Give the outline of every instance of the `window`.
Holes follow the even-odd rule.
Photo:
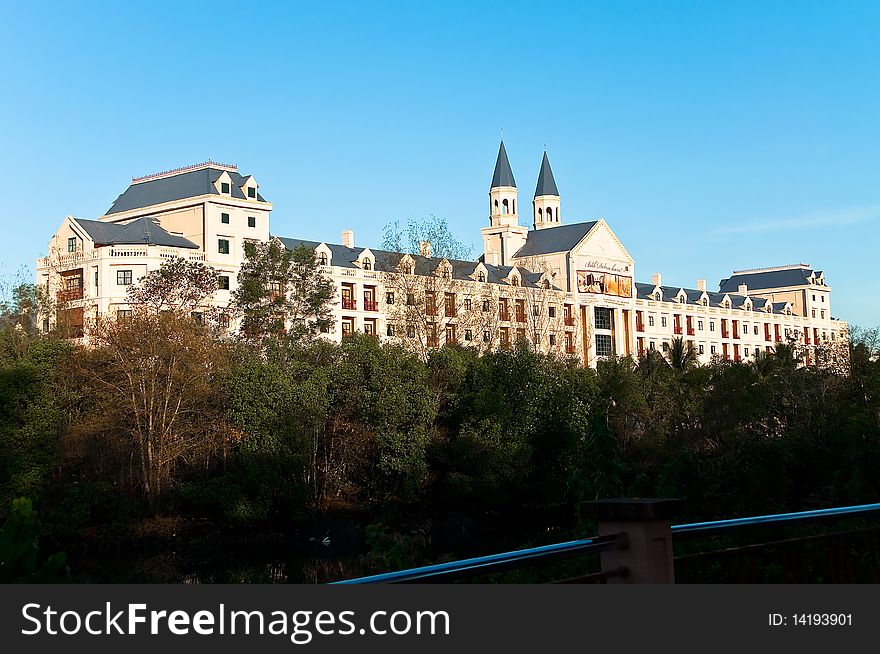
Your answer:
[[[218,239],[218,252],[221,254],[230,254],[230,245],[228,239]]]
[[[813,309],[811,311],[811,316],[812,318],[816,318],[816,311],[817,310]]]
[[[478,281],[483,283],[486,282],[486,277],[485,273],[481,271],[478,275]]]
[[[698,347],[698,351],[700,355],[703,355],[704,353],[704,345],[702,344],[701,343]]]
[[[395,330],[394,325],[389,323],[386,328],[386,335],[389,337],[393,337],[395,334]]]
[[[816,295],[814,294],[812,294],[812,299],[815,303],[816,299]]]
[[[556,307],[551,305],[548,309],[548,315],[551,319],[556,317]]]
[[[94,286],[96,291],[99,285],[99,273],[98,268],[94,268]]]
[[[472,301],[469,297],[464,300],[464,308],[467,312],[472,310]],[[471,339],[467,339],[465,340],[469,340]]]
[[[230,277],[227,275],[220,275],[218,279],[218,288],[221,290],[229,290],[230,286]]]
[[[649,345],[649,349],[653,351],[654,350],[656,349],[656,345],[654,341],[650,341]]]
[[[464,339],[467,343],[468,342],[472,341],[472,330],[470,329],[466,329],[465,332]]]
[[[716,346],[714,345],[712,345],[710,351],[712,355],[716,354]]]
[[[823,310],[821,310],[820,314],[820,318],[823,319],[825,318],[825,311]]]
[[[228,213],[221,213],[221,223],[225,224],[229,224],[230,222],[230,218]]]
[[[665,341],[662,344],[662,348],[664,352],[668,352],[669,350],[669,343]]]
[[[248,227],[251,228],[255,228],[256,226],[256,218],[253,216],[249,216],[248,219]]]
[[[483,332],[483,341],[485,342],[489,342],[490,340],[490,332],[487,330]]]
[[[607,334],[596,334],[596,352],[597,356],[607,357],[612,355],[612,337]]]
[[[256,188],[254,187],[248,187],[247,190],[247,194],[248,198],[255,199],[256,197]]]
[[[415,336],[415,330],[414,326],[411,325],[407,327],[407,337],[412,338],[416,337]]]
[[[117,311],[117,319],[122,320],[131,318],[132,314],[132,310],[128,309],[121,309]]]
[[[612,311],[610,308],[602,307],[595,307],[594,311],[595,313],[595,329],[610,330],[612,322]]]
[[[753,331],[754,335],[758,335],[759,333],[759,328],[757,324],[756,323],[753,327]]]
[[[661,319],[661,327],[667,327],[667,318],[666,316],[662,316]]]
[[[489,312],[490,308],[490,305],[489,300],[483,300],[482,305],[482,311],[485,312]]]
[[[654,316],[650,316],[649,314],[648,321],[648,325],[651,327],[655,326],[655,320]]]
[[[704,327],[704,323],[703,320],[698,320],[698,329],[699,331],[703,331]]]
[[[823,296],[825,295],[821,296],[821,302],[825,303],[825,296]]]
[[[710,333],[715,331],[715,325],[714,321],[710,321],[709,326]]]
[[[407,306],[414,306],[415,304],[415,299],[414,294],[410,293],[408,294],[407,295]]]
[[[225,182],[221,183],[221,193],[224,194],[229,194],[230,192],[230,184]]]
[[[394,305],[395,303],[395,296],[393,292],[387,292],[386,295],[386,304],[390,305]]]
[[[325,252],[321,252],[318,257],[319,265],[324,266],[328,265],[328,258],[326,253]]]
[[[77,237],[70,237],[67,241],[67,251],[71,253],[76,252],[77,246]]]
[[[133,283],[132,278],[132,270],[117,270],[117,285],[130,285]]]
[[[549,337],[549,342],[550,346],[555,346],[556,344],[556,335],[554,334],[550,334]]]
[[[363,261],[363,269],[368,271],[372,270],[372,263],[370,259],[368,258],[364,258]]]
[[[747,358],[749,355],[749,347],[745,347],[744,350],[744,354]]]
[[[200,325],[204,325],[204,314],[200,312],[191,312],[191,318],[196,324]]]

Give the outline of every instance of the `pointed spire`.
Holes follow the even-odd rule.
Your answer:
[[[491,185],[490,188],[503,187],[516,187],[516,185],[509,162],[505,147],[502,139],[500,146]]]
[[[549,161],[546,150],[545,150],[539,173],[537,185],[535,193],[535,197],[543,196],[547,195],[552,196],[559,196],[559,194]]]

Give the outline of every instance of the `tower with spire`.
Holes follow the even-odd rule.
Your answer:
[[[484,259],[486,263],[497,265],[509,265],[513,256],[525,242],[528,232],[528,228],[519,226],[517,208],[517,189],[503,140],[500,145],[489,192],[490,207],[489,226],[482,229],[484,244]]]
[[[557,226],[561,224],[560,209],[560,197],[547,154],[545,149],[540,169],[533,204],[534,226],[536,230]]]

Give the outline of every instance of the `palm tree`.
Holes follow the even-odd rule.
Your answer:
[[[699,365],[698,354],[691,341],[686,341],[681,337],[677,337],[672,339],[667,352],[668,361],[671,367],[681,372],[685,372],[698,366]]]

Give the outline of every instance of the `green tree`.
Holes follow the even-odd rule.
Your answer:
[[[261,343],[285,333],[294,340],[312,337],[323,331],[329,331],[334,326],[329,305],[335,295],[335,286],[319,266],[313,250],[303,245],[288,250],[277,238],[265,243],[249,242],[245,244],[245,258],[238,276],[238,286],[233,294],[232,307],[241,317],[240,336],[247,341]]]

